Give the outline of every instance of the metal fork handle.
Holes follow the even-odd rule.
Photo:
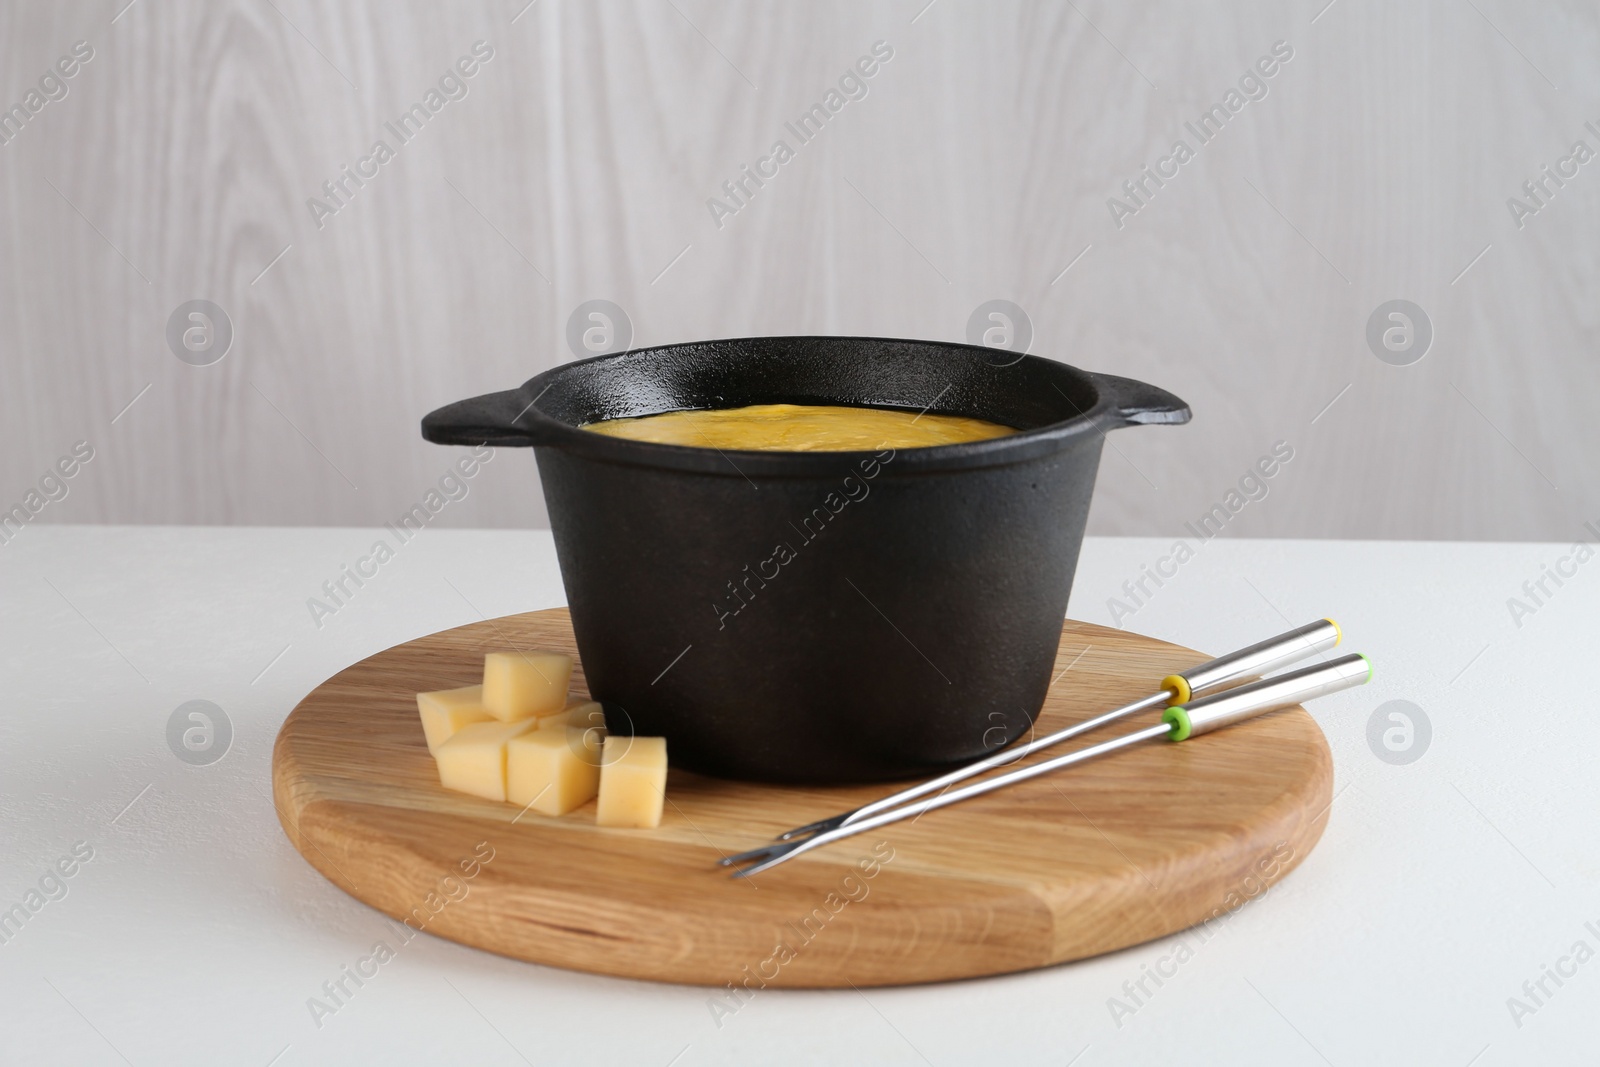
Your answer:
[[[1161,723],[1085,749],[961,788],[921,802],[867,816],[858,821],[805,839],[772,846],[774,850],[763,861],[735,872],[734,877],[745,877],[767,869],[806,851],[885,825],[947,806],[1047,773],[1145,741],[1170,735],[1171,729],[1167,723]]]
[[[1169,691],[1162,690],[1116,709],[1019,746],[1008,747],[994,754],[927,781],[862,806],[838,818],[840,826],[852,825],[875,814],[898,806],[906,801],[938,791],[952,784],[983,773],[995,768],[1015,763],[1031,754],[1152,707],[1166,703],[1173,696]]]
[[[862,818],[858,821],[812,837],[778,846],[765,860],[735,873],[741,878],[775,866],[803,852],[884,825],[915,816],[1024,781],[1149,740],[1164,737],[1178,742],[1273,711],[1366,683],[1372,675],[1372,665],[1364,655],[1352,654],[1330,662],[1298,670],[1283,676],[1252,683],[1184,706],[1175,704],[1163,715],[1163,722],[1102,743],[959,788],[936,797]]]
[[[868,803],[850,811],[792,829],[779,835],[778,840],[783,841],[824,832],[854,823],[880,811],[887,810],[908,801],[940,790],[952,784],[1022,759],[1034,752],[1050,747],[1076,736],[1169,700],[1173,693],[1163,690],[1112,711],[1021,745],[1008,747],[989,756],[939,776]]]
[[[1181,704],[1200,692],[1217,689],[1256,674],[1265,674],[1336,646],[1342,635],[1336,623],[1326,617],[1164,678],[1160,691],[1096,717],[1019,746],[1009,747],[985,758],[844,813],[785,832],[777,840],[784,841],[845,826],[992,769],[1024,759],[1029,755],[1172,699]]]
[[[1169,700],[1173,693],[1163,690],[1117,709],[1019,746],[1009,747],[973,763],[845,812],[786,831],[776,838],[779,843],[825,833],[854,824],[873,815],[995,768],[1015,763],[1033,753]],[[780,845],[768,845],[723,858],[719,863],[728,866],[769,855],[779,850]]]
[[[1343,634],[1335,621],[1323,618],[1255,644],[1168,676],[1162,680],[1162,687],[1176,695],[1173,703],[1184,704],[1200,694],[1252,676],[1264,676],[1315,654],[1330,650],[1340,643]]]

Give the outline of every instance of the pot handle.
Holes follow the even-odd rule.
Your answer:
[[[1191,421],[1192,413],[1187,403],[1168,391],[1138,380],[1111,375],[1095,373],[1094,377],[1096,386],[1109,403],[1119,426],[1155,424],[1160,425],[1179,425]]]
[[[434,410],[422,419],[421,430],[424,439],[433,443],[451,445],[475,445],[486,444],[494,446],[525,447],[543,443],[542,437],[535,428],[518,422],[534,405],[521,388],[478,396],[459,401]]]

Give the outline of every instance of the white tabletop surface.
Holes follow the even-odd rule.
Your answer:
[[[424,531],[318,630],[305,601],[373,542],[373,530],[34,527],[0,548],[0,907],[39,905],[0,945],[0,1061],[8,1064],[625,1063],[656,1067],[720,1063],[1432,1064],[1595,1063],[1600,985],[1600,812],[1590,670],[1600,643],[1600,562],[1587,561],[1518,620],[1506,604],[1570,550],[1550,545],[1215,540],[1122,623],[1128,628],[1214,653],[1327,614],[1378,664],[1373,683],[1311,706],[1334,751],[1336,796],[1325,837],[1301,866],[1202,944],[1189,934],[1034,973],[921,987],[838,992],[764,992],[718,1027],[705,989],[620,980],[529,965],[420,935],[318,1027],[306,1002],[391,930],[380,915],[342,893],[299,858],[280,830],[268,792],[271,745],[284,716],[309,689],[351,662],[396,643],[469,621],[564,603],[548,532]],[[1083,550],[1071,616],[1108,624],[1107,599],[1169,549],[1170,539],[1090,539]],[[182,763],[167,745],[167,721],[181,703],[212,700],[233,724],[231,748],[211,765]],[[1412,763],[1386,763],[1368,743],[1368,718],[1393,700],[1412,701],[1431,721],[1432,741]],[[1160,962],[1167,972],[1185,937],[1193,953],[1136,1005],[1123,988]],[[76,846],[93,857],[51,876]]]

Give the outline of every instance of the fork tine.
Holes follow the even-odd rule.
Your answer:
[[[731,866],[749,861],[762,859],[783,848],[786,843],[779,842],[767,845],[721,858],[717,863],[722,866]]]
[[[732,878],[744,878],[782,863],[794,853],[810,848],[816,842],[816,838],[808,838],[801,840],[791,841],[768,847],[765,851],[767,855],[758,862],[733,872]]]
[[[843,813],[838,815],[788,830],[778,836],[778,841],[788,841],[798,837],[809,836],[838,828],[851,813]]]

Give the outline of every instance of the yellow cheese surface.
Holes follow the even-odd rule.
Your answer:
[[[660,737],[607,736],[602,748],[596,824],[603,827],[652,828],[660,824],[663,809],[667,769],[666,740]]]
[[[572,668],[571,657],[561,653],[531,651],[527,652],[495,652],[486,655],[483,688],[483,704],[496,719],[512,721],[553,714],[566,707],[568,686]]]
[[[566,728],[573,727],[581,729],[595,728],[603,735],[605,724],[603,709],[598,702],[585,700],[574,700],[557,714],[540,718],[539,723],[540,728]]]
[[[449,690],[420,693],[416,694],[419,712],[429,752],[436,753],[439,746],[462,727],[491,719],[491,713],[483,706],[481,684]]]
[[[600,737],[597,733],[583,728],[543,726],[511,739],[507,744],[507,800],[546,815],[564,815],[595,797],[599,786]]]
[[[506,789],[507,742],[521,734],[537,729],[537,719],[525,719],[510,723],[491,720],[464,726],[439,746],[435,756],[441,784],[446,788],[491,800],[504,802],[507,798]]]
[[[995,438],[1017,433],[1013,428],[974,418],[891,409],[829,405],[761,404],[733,408],[676,411],[647,416],[606,420],[583,426],[583,430],[641,441],[732,450],[812,451],[874,451],[886,448],[926,447]]]

